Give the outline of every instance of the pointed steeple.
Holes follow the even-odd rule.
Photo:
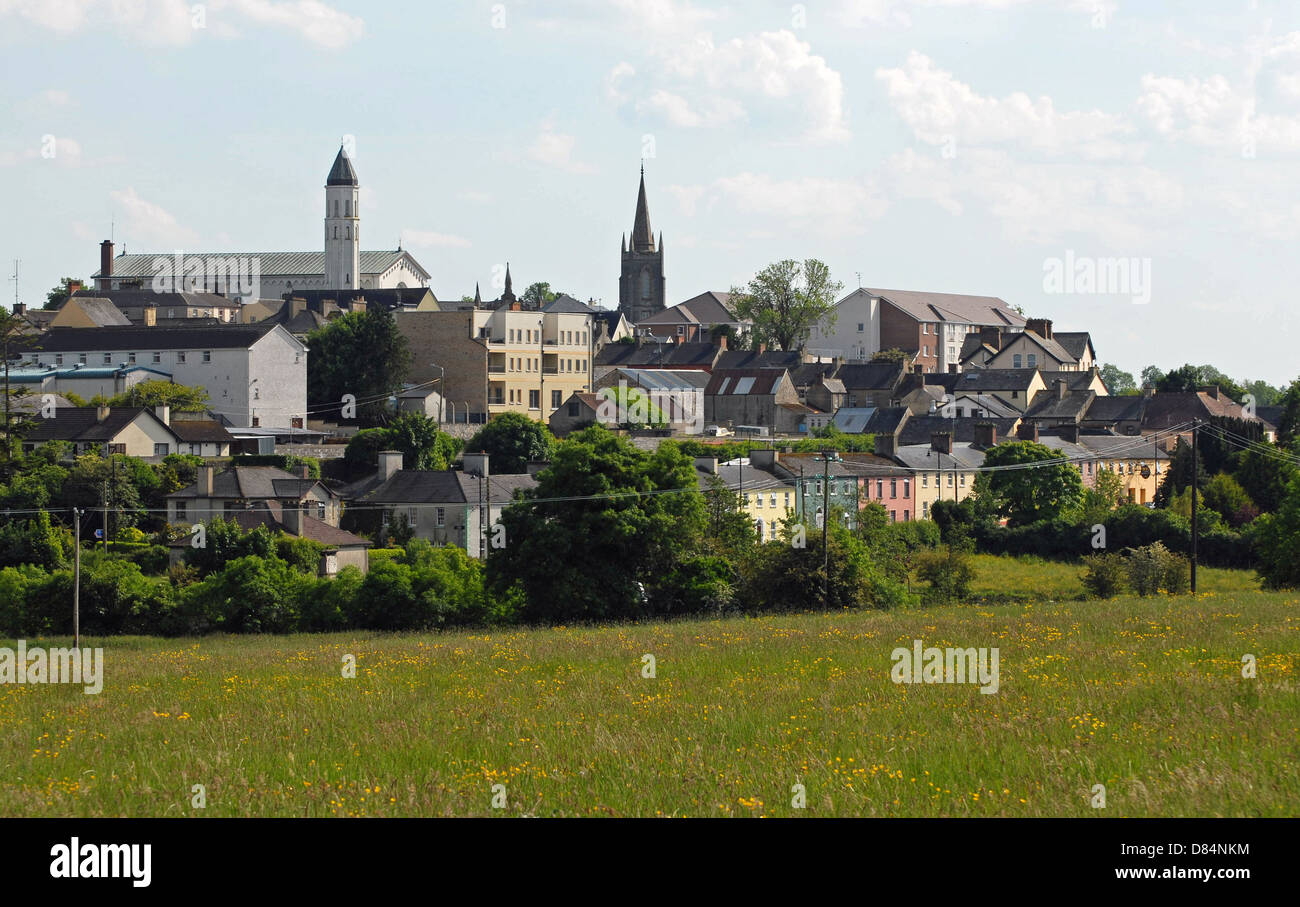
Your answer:
[[[509,264],[507,261],[505,277],[504,291],[501,297],[503,301],[511,302],[515,301],[515,296],[512,289],[512,281]]]
[[[650,225],[644,177],[644,162],[642,162],[640,183],[631,240],[631,250],[638,252],[653,252],[655,248],[654,238]]]
[[[627,236],[625,232],[621,238],[621,252],[626,255],[627,249]]]
[[[481,305],[482,301],[480,291],[479,283],[476,281],[475,293],[474,298],[474,304],[477,306]]]
[[[343,146],[341,146],[327,178],[327,186],[350,186],[355,187],[359,185],[356,173],[349,158],[346,154]]]

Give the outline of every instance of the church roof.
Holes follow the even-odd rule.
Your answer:
[[[185,262],[194,259],[254,259],[259,262],[259,277],[302,276],[321,276],[325,270],[325,254],[323,250],[292,252],[202,252],[185,254]],[[173,262],[173,255],[165,253],[124,253],[114,258],[112,278],[138,278],[142,280],[152,280],[159,270],[154,263],[161,261]],[[359,251],[359,269],[361,276],[382,273],[405,257],[413,269],[427,278],[427,274],[405,250]],[[93,277],[98,278],[104,276],[97,270]]]
[[[341,146],[327,178],[326,186],[351,186],[355,187],[359,185],[355,171],[349,158]]]
[[[644,167],[642,167],[637,203],[631,240],[632,240],[631,249],[636,252],[651,252],[655,250],[654,238],[651,230],[644,178]]]

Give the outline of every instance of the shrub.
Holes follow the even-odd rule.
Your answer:
[[[1159,541],[1146,546],[1130,549],[1126,553],[1128,583],[1133,592],[1139,596],[1155,595],[1162,590],[1178,595],[1187,590],[1189,583],[1189,562],[1184,558],[1171,552]]]
[[[1090,595],[1099,598],[1110,598],[1124,591],[1128,569],[1125,559],[1120,553],[1094,554],[1085,558],[1086,570],[1082,577],[1083,584]]]
[[[968,597],[974,577],[974,569],[967,554],[959,548],[949,546],[945,549],[921,552],[916,559],[918,578],[930,585],[925,594],[926,600],[935,603],[949,603]]]

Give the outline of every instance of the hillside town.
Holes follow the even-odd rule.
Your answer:
[[[1119,501],[1152,507],[1175,450],[1197,420],[1230,419],[1257,426],[1257,437],[1274,442],[1282,408],[1233,399],[1217,384],[1163,392],[1149,384],[1119,395],[1107,387],[1089,331],[1062,331],[995,296],[859,287],[829,302],[824,311],[795,327],[798,343],[777,345],[740,312],[737,288],[701,291],[670,305],[662,235],[653,232],[643,164],[630,233],[620,240],[619,307],[606,310],[540,283],[519,294],[507,263],[497,295],[439,299],[428,285],[430,274],[407,250],[362,250],[359,176],[341,147],[325,179],[324,247],[320,252],[121,253],[104,240],[90,281],[68,280],[54,305],[13,308],[22,330],[9,347],[5,380],[10,400],[42,415],[21,438],[24,452],[57,440],[74,454],[119,454],[155,462],[178,453],[203,458],[195,482],[166,496],[167,523],[181,527],[228,515],[247,528],[264,525],[325,544],[331,572],[348,563],[366,570],[369,539],[339,527],[349,508],[379,509],[383,525],[402,513],[417,537],[483,557],[490,529],[518,490],[534,488],[539,462],[516,474],[495,471],[487,456],[470,451],[443,470],[404,468],[399,455],[380,452],[370,476],[331,485],[270,466],[230,466],[241,455],[341,457],[359,425],[340,401],[310,398],[311,336],[344,315],[382,310],[414,354],[383,402],[390,413],[419,413],[462,441],[505,413],[544,423],[558,439],[593,423],[620,432],[645,450],[673,438],[719,443],[730,437],[755,442],[747,456],[729,458],[707,449],[693,460],[701,489],[718,480],[736,494],[759,539],[772,540],[790,515],[819,524],[830,507],[851,527],[868,502],[882,506],[891,522],[929,519],[936,502],[966,499],[989,451],[1004,441],[1032,441],[1055,451],[1091,488],[1102,470],[1120,478]],[[201,407],[112,405],[157,381],[206,391]],[[790,443],[827,435],[870,440],[871,449],[843,453],[830,462]]]

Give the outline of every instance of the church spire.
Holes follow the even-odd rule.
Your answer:
[[[632,235],[631,250],[638,252],[653,252],[655,248],[655,243],[650,224],[644,177],[644,162],[642,162],[640,182]]]
[[[515,301],[515,296],[512,289],[512,281],[509,264],[507,261],[505,277],[504,291],[501,297],[503,301],[511,302]]]
[[[479,283],[476,281],[475,293],[474,298],[474,302],[475,306],[481,305],[482,301],[481,299]]]

